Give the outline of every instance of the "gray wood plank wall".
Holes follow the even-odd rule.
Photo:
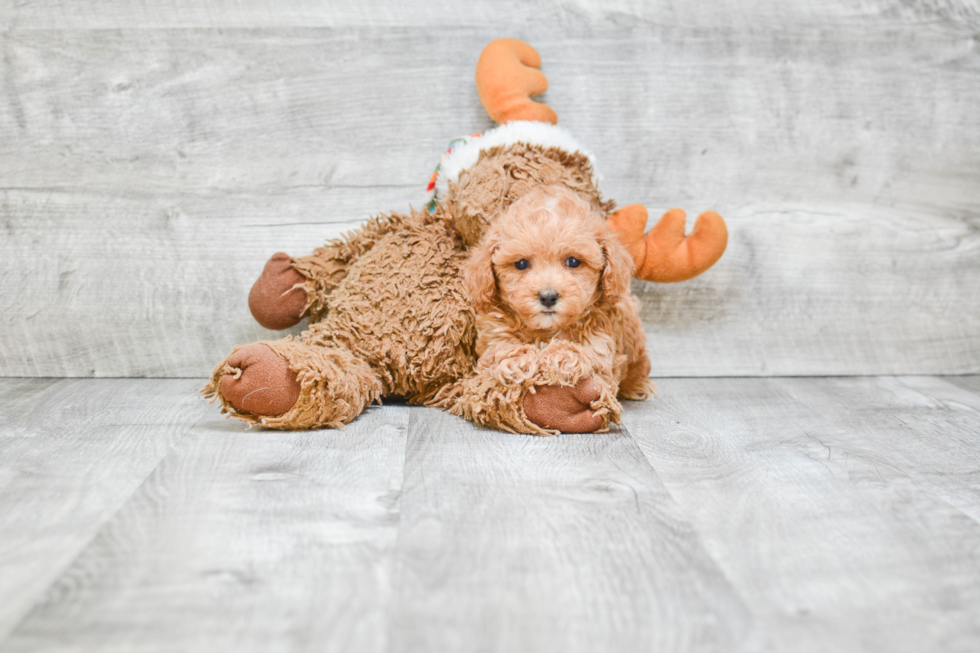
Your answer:
[[[979,8],[968,0],[829,2],[612,2],[334,3],[223,0],[212,2],[0,2],[0,374],[7,376],[201,376],[235,344],[270,337],[247,314],[247,291],[268,256],[279,249],[299,255],[379,212],[418,205],[426,179],[449,138],[490,126],[473,88],[472,70],[482,44],[500,35],[522,37],[540,50],[551,85],[546,98],[569,129],[594,150],[604,177],[603,190],[621,203],[644,202],[653,213],[678,204],[693,214],[712,207],[729,219],[730,250],[715,268],[696,280],[671,286],[639,283],[655,376],[980,373],[980,95]]]

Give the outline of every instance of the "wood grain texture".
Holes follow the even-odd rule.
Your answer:
[[[960,376],[956,377],[944,377],[944,381],[973,393],[976,395],[980,395],[980,376]]]
[[[483,430],[437,410],[394,405],[372,408],[344,430],[286,433],[245,428],[205,407],[188,380],[0,379],[0,651],[417,651],[817,651],[972,652],[980,641],[980,377],[903,376],[870,378],[662,379],[659,400],[627,403],[623,428],[604,434],[538,438]]]
[[[654,471],[629,437],[620,432],[599,435],[534,438],[480,429],[442,412],[413,409],[406,457],[397,564],[397,595],[391,617],[392,651],[744,651],[759,643],[746,606],[710,557]]]
[[[336,237],[360,223],[342,217],[361,203],[363,191],[340,190],[298,191],[275,197],[261,193],[229,197],[219,192],[185,192],[169,197],[154,196],[112,197],[101,194],[25,191],[0,192],[0,209],[6,213],[8,232],[0,244],[4,312],[0,316],[0,367],[4,372],[23,375],[144,376],[204,375],[237,344],[281,336],[261,327],[252,319],[247,304],[248,290],[273,251],[305,251],[312,244]],[[375,198],[392,197],[391,189],[377,188],[369,190]],[[106,225],[107,210],[118,219]],[[39,254],[26,259],[19,253],[33,251]],[[51,259],[47,253],[62,252]]]
[[[980,438],[980,377],[900,377],[896,380],[884,379],[872,398],[868,393],[852,392],[849,384],[845,382],[835,385],[831,399],[846,407],[848,419],[866,428],[880,418],[875,415],[878,406],[883,405],[888,415],[886,425],[899,431],[899,436],[889,440],[892,461],[920,487],[937,496],[980,524]],[[980,586],[976,590],[976,599],[980,602]]]
[[[186,380],[96,380],[0,379],[0,530],[0,642],[70,564],[204,412],[207,405],[194,393],[198,383]]]
[[[158,28],[359,26],[468,27],[494,26],[515,29],[529,25],[570,27],[593,26],[622,26],[636,23],[705,28],[779,28],[795,24],[826,26],[873,21],[878,24],[936,24],[971,26],[980,25],[980,7],[968,0],[921,0],[898,4],[882,0],[863,0],[857,3],[840,0],[812,3],[801,0],[748,0],[737,3],[718,2],[692,3],[681,0],[666,0],[654,3],[639,3],[628,0],[544,0],[533,3],[503,0],[462,4],[450,0],[391,2],[387,0],[369,0],[355,4],[312,0],[175,0],[164,2],[93,0],[83,3],[60,0],[3,0],[0,4],[0,27],[20,29],[84,28],[93,29],[144,27]]]
[[[633,290],[640,297],[653,373],[673,376],[893,374],[926,371],[969,373],[980,367],[980,222],[904,209],[849,205],[794,207],[772,204],[734,210],[727,215],[734,232],[724,258],[701,278],[669,286],[633,281]]]
[[[406,407],[372,409],[345,430],[298,433],[252,430],[214,414],[189,433],[99,534],[1,646],[3,651],[323,651],[381,652],[387,650],[387,610],[391,595],[391,564],[395,543],[408,411]]]
[[[971,651],[980,643],[980,566],[978,558],[980,493],[975,476],[980,460],[977,395],[937,379],[857,378],[853,379],[758,379],[664,380],[661,400],[628,408],[624,422],[681,508],[687,512],[704,545],[762,622],[775,650],[812,651]]]
[[[212,26],[259,26],[272,5],[257,0],[234,5],[187,3],[36,4],[12,5],[11,28],[0,34],[3,56],[0,164],[0,305],[0,375],[201,376],[235,344],[269,336],[247,316],[246,292],[268,256],[279,249],[300,255],[372,214],[417,203],[431,168],[451,137],[490,126],[472,86],[472,69],[481,44],[501,35],[502,23],[479,23],[490,4],[440,14],[457,29],[395,26],[415,5],[375,4],[337,9],[297,1],[283,4],[272,27],[221,30]],[[692,282],[663,286],[639,283],[655,375],[970,373],[980,371],[980,196],[978,185],[980,58],[973,39],[976,3],[780,3],[757,1],[747,6],[674,2],[647,6],[579,2],[547,4],[540,11],[558,22],[505,30],[539,48],[551,83],[546,99],[569,129],[596,152],[606,194],[624,203],[645,202],[653,213],[677,204],[693,213],[713,207],[728,218],[732,236],[729,251],[715,268]],[[418,15],[420,21],[441,12],[435,4]],[[533,10],[514,6],[514,22]],[[201,29],[137,29],[141,25]]]

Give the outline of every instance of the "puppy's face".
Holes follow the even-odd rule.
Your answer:
[[[530,327],[543,330],[556,330],[566,327],[580,317],[596,297],[604,264],[604,254],[593,232],[581,221],[561,221],[554,217],[545,217],[505,230],[497,248],[491,258],[501,301],[516,311]]]
[[[464,279],[478,310],[488,310],[494,301],[510,306],[530,328],[552,331],[566,328],[580,318],[589,307],[604,297],[612,302],[628,290],[632,262],[625,250],[609,233],[602,218],[592,213],[588,205],[569,191],[547,187],[535,191],[511,206],[505,214],[497,219],[464,268]]]

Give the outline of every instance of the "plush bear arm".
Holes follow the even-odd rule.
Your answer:
[[[325,314],[327,299],[359,257],[370,251],[379,240],[402,224],[408,218],[398,214],[391,215],[370,220],[359,228],[317,249],[309,256],[293,258],[284,253],[277,253],[268,261],[262,274],[253,286],[249,296],[249,307],[256,320],[263,326],[270,329],[284,329],[295,325],[303,318],[309,316],[312,322],[319,321]]]
[[[592,404],[602,397],[602,387],[594,377],[583,377],[574,386],[554,385],[535,386],[524,398],[523,406],[526,415],[533,423],[545,429],[552,429],[567,433],[585,433],[599,431],[605,424],[604,418],[592,409]]]
[[[291,257],[287,254],[280,252],[273,255],[266,264],[261,275],[253,285],[248,297],[248,305],[253,316],[259,324],[268,329],[279,330],[294,326],[306,315],[307,299],[306,278],[295,269]]]
[[[461,381],[458,386],[458,398],[451,407],[451,411],[482,425],[514,432],[547,435],[562,432],[592,432],[604,429],[610,420],[618,423],[621,407],[616,398],[616,387],[609,362],[586,347],[565,341],[553,341],[543,348],[533,345],[496,342],[482,354],[473,375]]]

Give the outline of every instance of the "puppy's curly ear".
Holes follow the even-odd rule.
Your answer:
[[[610,304],[615,303],[628,294],[630,290],[630,282],[635,266],[634,260],[627,249],[604,224],[597,237],[605,258],[605,263],[601,279],[601,288],[604,300]]]
[[[497,290],[492,263],[492,255],[496,248],[496,239],[490,234],[486,234],[480,244],[470,250],[470,254],[462,269],[462,279],[473,306],[478,312],[483,312],[488,310],[492,307]]]

